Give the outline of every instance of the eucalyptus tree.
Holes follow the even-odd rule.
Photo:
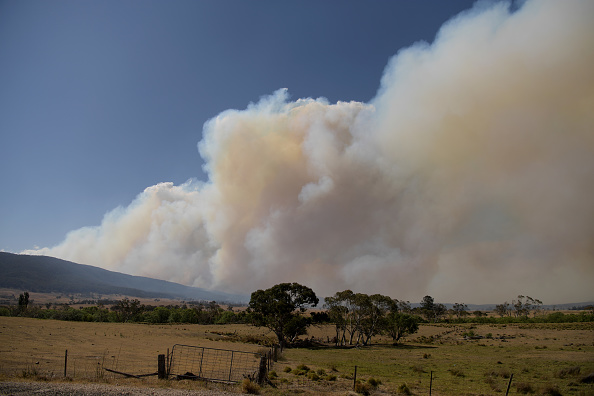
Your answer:
[[[282,349],[288,341],[292,341],[299,335],[304,334],[310,321],[303,317],[302,315],[308,307],[315,307],[319,301],[313,290],[308,287],[295,283],[282,283],[265,290],[258,290],[252,293],[248,308],[251,318],[252,324],[268,328],[275,333]]]

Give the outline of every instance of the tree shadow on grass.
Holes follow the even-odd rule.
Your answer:
[[[438,346],[422,345],[399,344],[385,343],[379,343],[368,345],[341,345],[337,346],[333,344],[314,342],[307,340],[307,342],[301,342],[292,344],[289,348],[300,348],[312,350],[340,350],[357,349],[355,348],[364,349],[369,349],[373,347],[382,347],[406,350],[434,349]]]

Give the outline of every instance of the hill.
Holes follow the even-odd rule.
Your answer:
[[[34,256],[0,252],[0,288],[10,288],[42,293],[57,292],[63,293],[98,294],[119,294],[132,297],[153,298],[174,298],[223,302],[247,302],[248,297],[181,285],[176,283],[149,278],[129,275],[46,256]]]

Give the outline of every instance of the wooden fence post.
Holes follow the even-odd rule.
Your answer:
[[[507,388],[506,392],[506,396],[508,396],[508,395],[512,381],[513,377],[513,372],[510,376],[510,377]]]
[[[353,387],[354,392],[356,389],[356,383],[357,371],[357,367],[355,364],[354,370]]]
[[[64,368],[64,377],[68,376],[67,375],[67,364],[68,352],[66,349],[65,353]]]
[[[262,355],[260,359],[259,370],[257,380],[258,384],[262,385],[265,381],[266,376],[267,372],[267,360],[266,356]]]
[[[169,348],[167,348],[166,363],[166,373],[167,377],[169,375],[170,367],[170,353]]]
[[[165,361],[165,355],[163,354],[159,354],[158,357],[158,378],[160,379],[164,379],[166,378]]]
[[[431,396],[432,390],[432,383],[433,375],[433,371],[431,371],[430,374],[430,384],[429,395]]]

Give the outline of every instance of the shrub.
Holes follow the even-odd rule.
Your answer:
[[[301,364],[297,366],[297,370],[309,371],[310,369],[309,367],[303,364]]]
[[[324,378],[326,381],[335,381],[337,380],[337,376],[332,374],[330,374],[328,375]]]
[[[247,379],[247,378],[243,380],[242,385],[242,391],[247,394],[252,394],[259,395],[260,393],[260,387],[249,379]]]
[[[337,365],[335,363],[331,363],[330,365],[329,363],[329,369],[334,372],[338,372]]]
[[[268,373],[268,377],[271,378],[275,378],[279,376],[277,374],[276,371],[272,370]]]
[[[377,388],[381,383],[381,381],[376,379],[372,377],[367,380],[368,384],[374,388]]]
[[[319,369],[315,372],[319,375],[322,376],[326,375],[326,373],[324,369]]]
[[[283,371],[286,373],[290,373],[292,370],[293,369],[289,366],[286,366]]]
[[[312,371],[306,376],[311,380],[314,381],[318,381],[320,378],[320,376],[316,373]]]

